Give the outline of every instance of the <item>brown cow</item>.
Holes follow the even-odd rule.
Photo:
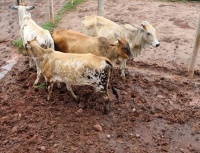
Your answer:
[[[116,43],[111,43],[104,37],[92,37],[82,34],[81,33],[69,30],[57,30],[53,32],[52,37],[54,41],[56,50],[67,53],[91,53],[99,56],[103,56],[108,58],[109,59],[113,62],[117,60],[121,62],[122,60],[126,59],[131,56],[130,48],[129,45],[125,39],[125,38],[115,35],[115,37],[117,41]],[[123,65],[121,63],[120,67],[122,70]]]

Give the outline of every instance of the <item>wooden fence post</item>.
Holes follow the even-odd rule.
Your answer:
[[[195,44],[194,45],[193,51],[191,56],[190,63],[188,69],[189,76],[192,77],[194,74],[194,69],[196,61],[198,55],[198,51],[200,47],[200,18],[199,16],[199,21],[198,26],[196,30]]]
[[[54,13],[53,4],[53,0],[49,0],[49,6],[50,20],[52,22],[54,22]]]
[[[23,2],[21,1],[23,0],[16,0],[16,4],[18,5]]]
[[[25,0],[16,0],[16,5],[18,5],[24,3]]]
[[[98,15],[103,16],[104,16],[104,0],[98,0]]]

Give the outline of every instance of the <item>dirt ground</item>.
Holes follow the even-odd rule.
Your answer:
[[[1,58],[0,63],[1,68],[0,91],[0,153],[33,153],[38,152],[55,153],[70,152],[85,153],[160,153],[166,152],[171,153],[200,153],[200,62],[199,55],[195,71],[195,75],[192,79],[187,76],[187,68],[194,41],[195,29],[199,15],[200,7],[200,3],[191,2],[187,3],[163,2],[142,0],[144,1],[128,0],[105,0],[105,17],[110,19],[120,24],[128,23],[138,25],[144,20],[148,21],[155,27],[157,37],[161,45],[157,49],[150,46],[143,50],[142,54],[133,61],[128,61],[126,73],[126,80],[120,80],[119,69],[115,68],[112,81],[119,94],[120,102],[119,104],[109,89],[112,105],[112,111],[107,115],[102,115],[102,102],[99,94],[93,95],[91,101],[86,104],[86,108],[80,109],[70,94],[63,85],[61,90],[55,87],[50,101],[46,100],[47,94],[45,90],[41,89],[36,89],[32,86],[36,77],[36,70],[29,70],[27,57],[18,54],[16,49],[12,47],[11,41],[19,36],[15,34],[11,35],[7,32],[3,33],[0,43]],[[64,17],[59,25],[58,29],[72,29],[77,31],[81,31],[81,27],[80,20],[86,15],[97,14],[97,0],[89,0],[77,7],[77,11],[69,12]],[[0,12],[1,28],[7,28],[15,32],[19,30],[17,19],[14,12],[1,9]],[[90,88],[85,86],[81,87],[75,86],[73,91],[79,96],[81,101],[86,93],[90,91]],[[10,24],[5,25],[2,18],[6,15],[13,16],[10,20]],[[12,68],[6,75],[4,70],[6,66]],[[94,128],[94,125],[100,125],[102,130]],[[8,64],[16,63],[13,67]],[[37,12],[41,11],[39,6]]]

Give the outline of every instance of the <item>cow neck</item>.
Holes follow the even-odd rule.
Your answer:
[[[110,52],[108,49],[107,54],[109,54],[109,59],[112,61],[117,58],[119,57],[120,53],[119,49],[119,45],[118,44],[115,46],[110,46]]]
[[[42,48],[38,45],[34,45],[36,44],[32,45],[31,44],[31,49],[34,57],[39,58],[41,58],[44,54],[43,48]]]
[[[27,11],[25,6],[19,6],[18,11],[19,20],[20,28],[22,28],[23,23],[23,19],[24,15],[29,15],[31,17],[30,13]]]
[[[142,48],[140,49],[144,48],[144,44],[145,44],[143,41],[143,37],[142,39],[143,35],[143,32],[141,30],[137,30],[136,32],[135,30],[135,36],[133,41],[131,42],[134,42],[133,48]]]

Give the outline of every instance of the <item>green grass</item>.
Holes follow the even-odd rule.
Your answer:
[[[23,48],[24,50],[23,44],[21,39],[19,39],[14,41],[13,40],[12,45],[18,48],[19,53],[23,54],[21,53],[23,53]]]
[[[41,84],[35,85],[34,84],[34,88],[39,89],[46,89],[46,83]]]
[[[62,18],[64,14],[68,11],[71,11],[76,10],[76,6],[81,3],[87,1],[85,0],[74,0],[74,4],[71,4],[67,1],[65,5],[57,12],[54,18],[54,22],[47,22],[42,25],[42,28],[49,30],[50,32],[53,31],[54,28],[58,26],[58,24]],[[19,53],[22,53],[23,49],[24,51],[22,40],[20,39],[13,41],[12,44],[19,49]]]
[[[56,27],[63,16],[67,11],[71,11],[76,9],[76,6],[82,2],[87,1],[85,0],[74,0],[74,4],[70,4],[68,1],[61,9],[61,10],[58,11],[54,18],[54,23],[50,22],[46,22],[42,27],[45,29],[49,30],[50,31],[54,31],[52,30]]]

